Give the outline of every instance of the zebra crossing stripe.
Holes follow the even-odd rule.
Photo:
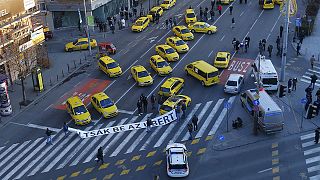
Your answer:
[[[6,147],[0,147],[0,151],[5,148]]]
[[[309,164],[315,162],[320,161],[320,156],[316,156],[311,158],[306,159],[306,164]]]
[[[91,152],[84,161],[83,163],[84,163],[88,162],[92,160],[96,154],[98,149],[101,145],[101,147],[105,147],[103,146],[116,134],[111,134],[107,135],[99,145],[100,146],[95,147],[96,148],[92,151]],[[128,119],[129,118],[126,118],[122,119],[118,125],[123,125]]]
[[[207,102],[203,109],[201,111],[198,117],[198,123],[200,122],[206,112],[209,108],[213,102],[214,101],[210,101],[208,102]],[[188,140],[188,139],[190,135],[188,132],[188,130],[183,137],[184,138],[180,141],[184,141]],[[192,115],[189,120],[188,118],[186,122],[189,122],[192,117]],[[186,127],[185,125],[184,127]]]
[[[319,71],[316,71],[312,69],[308,69],[308,71],[306,73],[308,72],[309,74],[311,71],[312,74],[315,73],[319,75],[320,73]]]
[[[310,173],[315,171],[319,171],[320,169],[320,165],[315,165],[317,166],[314,166],[307,168],[309,174]]]
[[[314,137],[314,133],[310,133],[305,135],[304,135],[299,138],[302,140],[307,140],[305,139],[313,138]]]
[[[125,153],[126,154],[133,152],[133,151],[138,145],[140,141],[141,143],[141,141],[147,133],[148,132],[144,131],[137,137],[139,138],[136,138],[136,139],[128,149]],[[160,127],[156,127],[155,130],[159,128]]]
[[[42,139],[44,138],[39,138],[37,139],[29,146],[21,153],[10,162],[10,164],[6,165],[0,172],[0,176],[1,176],[10,168],[16,163],[29,151]]]
[[[300,79],[300,81],[310,84],[311,83],[310,80]],[[320,86],[320,84],[316,83],[315,82],[315,86]]]
[[[196,134],[195,138],[199,138],[202,137],[203,134],[211,121],[217,112],[219,108],[224,100],[225,99],[219,99],[218,101],[210,113],[201,127],[201,128],[197,134]]]
[[[154,137],[154,136],[158,134],[158,133],[161,129],[163,126],[158,126],[152,133],[147,140],[139,150],[139,151],[146,150],[146,148],[150,143]]]
[[[9,160],[14,156],[23,148],[32,140],[28,140],[30,141],[26,141],[22,144],[16,149],[12,152],[11,151],[10,155],[6,156],[6,158],[5,159],[1,161],[0,166],[1,167],[2,166]]]
[[[314,141],[308,141],[310,142],[303,143],[302,146],[303,148],[314,145]]]
[[[55,169],[60,169],[64,167],[65,167],[66,164],[77,154],[80,149],[82,149],[83,146],[88,142],[89,138],[87,139],[83,139],[79,145],[77,145],[77,148],[74,148],[73,152],[70,153],[68,157],[64,159],[64,161]],[[108,127],[112,126],[115,122],[116,121],[112,121],[106,126]],[[101,136],[97,137],[93,140],[96,141],[96,139],[99,139],[103,137]]]
[[[217,130],[224,118],[227,112],[227,110],[225,107],[220,114],[218,118],[214,124],[211,130],[208,135],[213,135],[215,134]],[[230,97],[228,101],[231,105],[231,107],[234,101],[236,96],[231,96],[233,97]]]
[[[311,77],[309,76],[303,75],[302,77],[309,80],[309,84],[311,81]],[[313,74],[306,72],[306,74],[308,74],[313,75]],[[316,80],[316,82],[320,82],[320,80]]]
[[[308,180],[319,180],[320,179],[320,175],[316,175],[308,178],[310,179]]]
[[[133,131],[131,131],[127,136],[115,150],[109,157],[113,157],[119,154],[119,153],[130,140],[135,134],[136,133],[139,131],[137,130]],[[145,116],[144,117],[141,121],[142,122],[146,121],[148,117],[152,115],[152,113],[150,113]],[[144,128],[143,131],[145,132]]]
[[[176,141],[184,129],[187,125],[189,121],[192,117],[197,111],[199,108],[201,104],[202,103],[197,104],[196,105],[191,112],[191,114],[190,112],[187,118],[184,122],[182,126],[181,125],[177,132],[171,140],[172,142],[176,142]]]
[[[320,70],[320,67],[317,66],[313,66],[313,68],[318,69]]]
[[[304,151],[304,155],[306,156],[314,153],[319,153],[320,151],[320,147],[315,147],[317,148],[314,148]]]
[[[104,151],[104,153],[107,153],[113,145],[117,142],[118,142],[118,140],[126,133],[118,133],[114,139],[108,144]],[[137,120],[138,116],[136,116],[132,118],[128,123],[129,124],[135,122]]]
[[[320,73],[320,72],[316,71],[311,72],[313,73],[309,72],[306,72],[304,73],[310,76],[314,74],[315,73],[319,75]]]
[[[3,152],[0,156],[0,160],[8,154],[12,149],[16,147],[19,143],[17,143],[12,145],[7,149],[5,149],[7,150]]]

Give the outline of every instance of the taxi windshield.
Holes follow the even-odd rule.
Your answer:
[[[227,84],[225,85],[230,86],[237,86],[237,81],[227,81]]]
[[[100,101],[101,108],[106,108],[111,106],[114,105],[114,104],[110,98],[106,99],[104,99]]]
[[[163,4],[169,4],[169,1],[164,1]]]
[[[142,72],[138,72],[138,77],[140,77],[140,78],[149,76],[149,73],[146,71],[140,71]]]
[[[190,30],[188,29],[182,29],[181,32],[183,34],[190,33]]]
[[[107,64],[107,68],[110,69],[112,69],[118,67],[118,63],[114,62]]]
[[[165,87],[161,87],[161,91],[164,92],[170,92],[170,89]]]
[[[134,24],[137,26],[142,26],[143,24],[143,22],[142,21],[138,21]]]
[[[84,105],[80,105],[82,106],[75,107],[74,110],[75,115],[79,115],[87,112],[87,110]]]
[[[165,50],[166,52],[166,54],[170,54],[175,52],[173,48],[169,48]]]
[[[216,61],[226,61],[226,58],[224,57],[218,57],[217,56]]]
[[[156,11],[151,10],[149,13],[149,15],[155,15],[156,13]]]
[[[210,78],[218,76],[218,71],[213,72],[209,73],[208,74],[208,78]]]
[[[172,107],[165,105],[161,105],[161,109],[165,111],[171,111],[172,109]]]
[[[185,16],[187,16],[187,18],[194,18],[195,16],[195,14],[193,13],[189,13]]]
[[[204,23],[204,27],[206,27],[206,28],[211,26],[207,23]]]
[[[157,68],[162,68],[168,66],[168,63],[165,61],[161,61],[163,62],[158,62],[157,64]]]
[[[176,40],[176,44],[177,46],[184,45],[186,43],[182,40],[178,40],[177,42]]]

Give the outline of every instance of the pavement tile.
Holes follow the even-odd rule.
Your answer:
[[[145,169],[146,165],[140,165],[142,166],[138,166],[138,169],[137,167],[136,171],[140,171]]]
[[[84,173],[83,174],[91,173],[93,171],[94,167],[89,168],[85,169]]]
[[[279,158],[274,158],[276,159],[272,159],[272,165],[275,165],[279,163]]]
[[[157,151],[152,151],[148,153],[146,157],[150,157],[154,156]]]
[[[206,149],[207,148],[202,148],[198,150],[197,155],[201,155],[201,154],[205,153]]]
[[[200,141],[199,137],[198,139],[194,139],[191,143],[192,145],[195,144],[199,143],[199,139]]]
[[[103,180],[107,180],[112,178],[114,175],[114,173],[110,174],[109,174],[104,177]]]
[[[277,156],[278,156],[279,152],[278,154],[278,150],[273,150],[272,153],[272,157]]]
[[[124,163],[125,161],[125,159],[121,159],[123,160],[118,160],[115,165],[120,165]]]
[[[70,177],[77,177],[80,173],[80,171],[79,171],[72,173]]]
[[[163,160],[160,160],[156,162],[152,165],[155,166],[157,165],[157,166],[161,165],[161,164]]]
[[[279,166],[275,167],[272,168],[272,173],[274,174],[279,173]]]
[[[125,175],[129,173],[130,171],[130,169],[126,169],[124,170],[119,174],[121,175]]]
[[[133,156],[133,159],[132,157],[131,161],[135,161],[140,159],[141,157],[141,155],[135,155],[137,156]]]
[[[105,169],[111,164],[109,163],[105,163],[101,165],[100,166],[98,169],[99,170]]]
[[[62,176],[60,176],[56,179],[59,180],[64,180],[66,177],[66,175]]]
[[[213,139],[213,136],[210,135],[206,137],[205,141],[208,141]]]

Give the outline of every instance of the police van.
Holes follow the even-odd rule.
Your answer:
[[[277,72],[271,60],[269,59],[265,59],[265,56],[261,56],[259,55],[258,57],[252,65],[253,69],[253,75],[258,83],[259,79],[260,79],[260,83],[265,90],[276,91],[277,91],[279,83],[278,76]],[[260,68],[260,73],[259,70],[259,66]]]
[[[278,132],[283,130],[284,123],[284,119],[282,110],[273,100],[264,89],[262,89],[257,92],[257,90],[255,89],[249,89],[251,90],[247,90],[240,95],[240,99],[243,107],[253,116],[255,115],[255,111],[257,112],[258,118],[258,128],[264,131],[268,134]]]

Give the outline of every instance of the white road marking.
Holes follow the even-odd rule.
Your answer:
[[[1,152],[0,159],[0,160],[8,154],[12,149],[16,147],[19,143],[18,143],[11,145],[11,146],[2,153]]]
[[[134,111],[130,111],[118,109],[119,113],[121,113],[133,115],[134,113]]]
[[[320,156],[314,156],[316,157],[309,158],[305,160],[307,165],[308,164],[315,162],[320,161]]]
[[[214,50],[213,50],[209,53],[208,57],[210,57]]]
[[[314,145],[315,144],[314,141],[308,141],[310,142],[302,143],[302,146],[303,148]]]
[[[268,168],[263,170],[262,170],[257,173],[261,173],[272,170],[272,168]]]
[[[51,127],[43,126],[29,123],[27,126],[28,127],[39,129],[46,130],[48,128],[52,131],[58,132],[62,129],[59,129]]]
[[[170,30],[157,41],[158,43],[171,32]]]
[[[319,180],[320,179],[320,175],[317,175],[309,177],[309,180]]]
[[[115,103],[116,105],[130,90],[135,86],[136,86],[137,83],[135,83],[124,93],[123,94]]]
[[[310,138],[314,138],[315,134],[314,136],[314,133],[311,133],[304,135],[300,137],[301,140],[305,140]]]
[[[316,171],[320,171],[320,165],[315,165],[317,166],[314,166],[307,168],[309,174],[310,173]]]
[[[274,29],[281,16],[282,16],[281,13],[280,14],[277,19],[275,23],[271,29],[270,32],[273,32]]]
[[[209,115],[207,117],[205,121],[201,127],[201,128],[197,134],[196,134],[195,138],[199,138],[202,137],[202,136],[209,124],[210,123],[217,112],[219,108],[224,100],[225,99],[219,99],[217,103],[216,103],[214,107],[211,111]]]
[[[304,151],[304,154],[305,156],[308,155],[315,153],[319,153],[320,151],[320,147],[315,147],[317,148],[314,148]]]
[[[225,35],[224,34],[220,40],[221,41],[224,39]]]
[[[253,24],[250,28],[250,32],[254,26],[264,11],[265,10],[262,10],[258,17],[256,19]],[[246,34],[245,38],[247,36]],[[249,31],[248,32],[249,34]]]
[[[1,160],[0,164],[0,168],[1,167],[14,156],[18,153],[19,153],[19,151],[27,145],[31,140],[27,141],[26,141],[18,147],[12,152],[7,156],[6,157],[5,159]]]
[[[240,14],[240,17],[244,14],[245,10],[241,12],[243,13]]]
[[[144,57],[156,44],[153,44],[145,53],[140,56],[140,59]]]
[[[52,108],[50,107],[54,104],[49,105],[46,109],[45,107],[44,111],[46,111],[50,108]]]

